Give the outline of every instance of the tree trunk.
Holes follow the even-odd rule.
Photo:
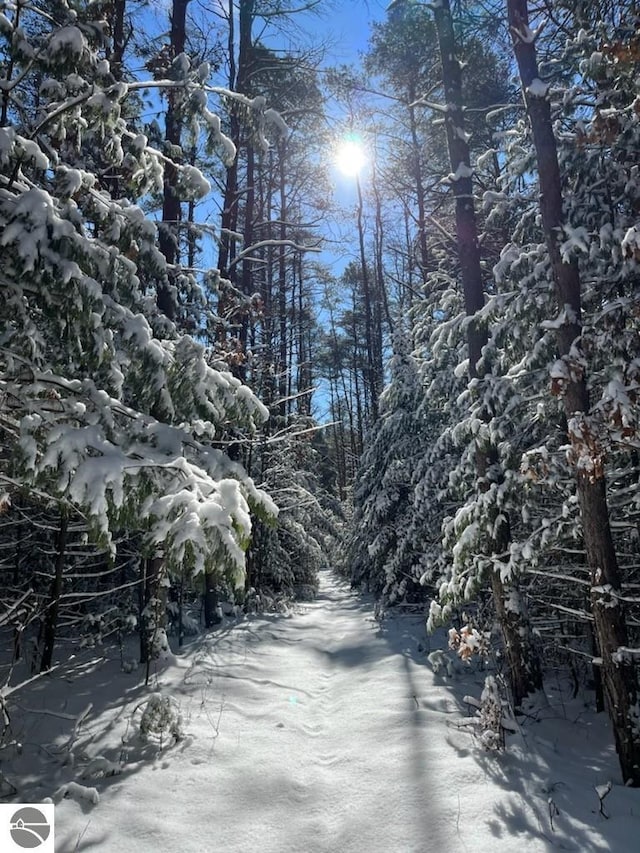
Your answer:
[[[357,224],[360,252],[365,325],[366,347],[366,384],[369,392],[370,420],[374,423],[378,418],[378,396],[382,390],[380,386],[376,362],[377,347],[374,338],[376,333],[374,317],[373,295],[366,257],[366,253],[364,237],[363,208],[363,197],[359,178],[356,174],[356,183],[358,203],[357,210]]]
[[[350,330],[352,334],[352,367],[351,371],[352,379],[348,394],[344,378],[345,397],[349,411],[349,416],[352,427],[352,447],[355,458],[359,458],[364,444],[363,403],[360,388],[359,372],[360,374],[357,320],[357,296],[354,282],[352,293],[352,322]],[[352,419],[353,402],[355,398],[356,428],[354,433]],[[366,382],[364,382],[365,388],[365,398],[364,403],[366,406]]]
[[[194,200],[190,200],[188,204],[187,225],[187,264],[190,269],[195,268],[196,259],[198,252],[198,230],[195,223],[196,204]],[[198,160],[198,152],[195,145],[191,147],[189,159],[191,165],[196,165]]]
[[[279,414],[284,425],[289,412],[287,385],[287,378],[289,369],[288,358],[287,289],[286,262],[286,249],[283,243],[278,249],[278,308],[279,330],[278,384],[279,404]],[[287,237],[287,215],[286,178],[284,158],[285,148],[284,143],[280,142],[278,146],[279,186],[279,228],[278,239],[284,242]]]
[[[151,558],[143,559],[142,564],[143,573],[141,589],[140,634],[140,641],[141,663],[146,664],[146,676],[145,683],[148,682],[151,660],[153,659],[154,645],[158,636],[158,632],[166,628],[167,589],[162,582],[164,563],[164,557],[157,555]]]
[[[204,577],[205,584],[204,601],[204,611],[205,627],[209,629],[219,624],[221,620],[218,611],[218,594],[216,582],[217,578],[214,573],[206,573]]]
[[[232,263],[236,253],[236,244],[232,234],[237,233],[240,196],[238,174],[238,160],[243,142],[241,130],[241,123],[238,107],[232,105],[230,113],[230,136],[238,152],[231,166],[227,168],[221,220],[221,231],[218,258],[218,267],[222,276],[236,284],[236,268]],[[248,94],[251,71],[252,45],[252,29],[254,16],[255,0],[240,0],[238,7],[238,53],[237,64],[235,57],[236,46],[235,39],[235,0],[229,0],[228,23],[229,27],[228,50],[230,67],[229,74],[229,88],[243,94]],[[228,321],[234,322],[234,295],[225,294],[224,290],[220,292],[218,312],[223,321],[218,338],[221,343],[225,341]]]
[[[456,232],[460,269],[466,314],[473,319],[484,306],[484,290],[482,281],[481,260],[473,195],[472,174],[469,148],[464,129],[461,70],[456,54],[456,46],[449,0],[443,0],[434,11],[442,68],[446,107],[445,124],[455,200],[455,212]],[[479,364],[483,347],[487,341],[487,332],[473,320],[468,327],[469,372],[471,379],[483,373]]]
[[[165,165],[162,222],[159,231],[159,247],[166,260],[168,269],[167,279],[158,286],[157,300],[158,308],[169,320],[175,320],[177,313],[177,302],[174,288],[175,274],[174,267],[179,257],[179,237],[178,228],[181,217],[181,204],[175,188],[177,177],[177,170],[172,164]],[[168,144],[170,159],[181,156],[175,152],[180,148],[182,131],[182,118],[174,90],[169,89],[167,93],[168,104],[165,122],[165,139]],[[186,11],[189,0],[173,0],[170,37],[171,57],[174,58],[184,52],[186,40]]]
[[[112,37],[111,52],[109,58],[111,72],[116,80],[120,81],[123,77],[124,55],[128,39],[125,29],[126,0],[113,0],[112,11]]]
[[[374,235],[376,267],[375,271],[376,295],[375,305],[376,341],[376,370],[379,376],[378,381],[381,391],[384,384],[384,377],[382,331],[383,314],[390,336],[393,336],[394,324],[390,309],[384,273],[384,251],[385,247],[383,217],[382,212],[382,202],[377,182],[375,167],[372,173],[371,183],[375,202],[375,231]]]
[[[301,252],[294,261],[294,267],[297,271],[298,287],[297,326],[297,391],[298,395],[297,410],[300,415],[311,417],[312,409],[313,359],[313,354],[311,336],[311,322],[308,309],[305,300],[305,280],[304,276],[305,266]]]
[[[425,193],[423,172],[420,154],[420,146],[418,137],[414,103],[417,99],[417,94],[414,86],[410,84],[409,96],[410,102],[408,108],[410,129],[412,144],[412,154],[414,158],[414,174],[418,211],[418,225],[419,265],[422,284],[426,284],[427,280],[428,254],[428,248],[426,226]]]
[[[449,0],[443,0],[434,10],[441,60],[446,103],[445,125],[452,173],[458,252],[466,315],[474,319],[484,306],[484,289],[474,201],[469,147],[464,129],[461,70],[456,54],[456,46]],[[521,599],[516,585],[503,582],[498,564],[492,571],[491,584],[496,612],[503,638],[514,705],[518,708],[526,696],[542,687],[541,667],[524,607],[514,607],[513,603]],[[487,341],[487,330],[474,320],[468,324],[469,378],[481,378],[487,370],[481,362],[482,350]],[[481,491],[490,488],[490,477],[495,479],[498,459],[494,448],[477,445],[476,450],[477,488]],[[511,537],[508,519],[496,508],[492,527],[497,528],[489,549],[495,563],[500,563],[499,555],[507,553]],[[490,421],[490,414],[485,411],[484,418]]]
[[[48,671],[51,667],[57,629],[60,599],[62,593],[64,569],[68,536],[68,517],[65,509],[61,509],[60,524],[56,540],[56,556],[48,606],[44,620],[43,631],[42,656],[40,667],[40,672]]]
[[[593,464],[590,469],[576,465],[575,475],[587,561],[591,579],[591,605],[594,618],[594,629],[602,660],[602,681],[624,781],[640,787],[640,736],[634,711],[639,696],[635,667],[631,658],[616,653],[628,643],[626,624],[620,597],[620,578],[611,530],[604,474],[594,446],[598,444],[589,424],[589,398],[585,371],[576,358],[583,364],[581,345],[581,284],[577,262],[563,262],[559,245],[564,221],[561,183],[556,141],[553,130],[550,105],[539,79],[535,44],[529,25],[527,0],[508,0],[508,17],[538,164],[542,224],[550,259],[559,306],[568,318],[556,331],[559,355],[577,368],[570,370],[563,401],[575,461],[584,460],[587,450],[583,441],[589,438]]]

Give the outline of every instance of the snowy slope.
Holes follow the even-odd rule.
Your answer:
[[[509,853],[518,850],[635,851],[640,833],[640,792],[621,788],[604,721],[582,706],[553,703],[523,726],[523,734],[511,737],[505,755],[484,753],[470,734],[447,724],[464,717],[463,694],[480,695],[483,674],[470,672],[449,679],[433,674],[425,660],[423,620],[404,616],[376,623],[370,606],[330,573],[324,574],[319,598],[288,616],[256,616],[214,632],[168,663],[156,676],[151,689],[172,694],[179,702],[187,736],[174,746],[141,745],[135,733],[148,690],[140,684],[140,672],[123,674],[118,660],[80,661],[25,690],[12,714],[13,729],[21,729],[22,755],[5,756],[4,773],[19,789],[17,799],[40,801],[69,780],[97,789],[101,801],[62,799],[56,807],[57,853],[78,850],[105,853],[215,853],[285,853],[394,853],[463,851]],[[600,816],[595,786],[615,782],[604,804],[610,819]],[[71,744],[72,718],[94,703]],[[121,775],[101,776],[123,762]],[[110,762],[88,763],[99,755]]]

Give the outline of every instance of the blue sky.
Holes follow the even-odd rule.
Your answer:
[[[303,11],[291,17],[294,26],[313,42],[323,41],[327,43],[326,65],[348,64],[357,61],[358,54],[366,49],[371,21],[383,20],[390,0],[324,0],[311,12]],[[272,43],[273,30],[267,29],[264,34],[266,44]],[[299,8],[303,8],[305,0],[301,0]],[[276,41],[281,41],[280,37],[276,37]]]
[[[335,38],[334,56],[328,60],[334,64],[344,63],[355,61],[359,52],[363,51],[367,45],[370,22],[384,19],[386,9],[389,4],[390,0],[335,0],[331,4],[331,12],[322,16],[321,23],[327,34]]]

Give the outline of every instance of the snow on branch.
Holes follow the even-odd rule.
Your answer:
[[[636,663],[638,658],[640,658],[640,648],[632,648],[620,645],[612,655],[612,660],[618,664],[631,664]]]
[[[525,44],[533,44],[537,40],[544,28],[546,21],[543,21],[537,28],[533,29],[526,23],[523,21],[516,27],[511,27],[511,31],[514,37]]]
[[[54,803],[58,804],[64,799],[70,798],[79,801],[86,801],[96,806],[99,803],[100,797],[96,788],[92,787],[87,787],[75,782],[69,782],[59,787],[53,795],[52,799]]]
[[[473,170],[470,166],[463,162],[460,162],[454,173],[451,173],[447,176],[447,180],[452,183],[465,179],[471,178],[473,175]]]
[[[504,685],[495,677],[490,675],[485,678],[484,686],[479,700],[472,696],[465,696],[463,701],[474,709],[474,714],[469,718],[456,721],[452,724],[458,728],[471,727],[484,748],[489,751],[502,751],[505,747],[506,733],[518,733],[520,729],[507,700],[504,696]]]
[[[634,225],[627,230],[621,243],[622,253],[627,260],[632,259],[637,262],[640,258],[640,225]]]
[[[2,613],[0,613],[0,628],[10,622],[15,614],[19,614],[20,608],[29,597],[33,595],[33,590],[31,588],[25,592]]]
[[[197,574],[212,566],[228,566],[236,584],[243,578],[244,552],[251,532],[250,505],[271,517],[278,511],[267,495],[256,487],[238,463],[231,462],[223,452],[212,448],[184,428],[161,423],[128,407],[96,388],[88,379],[81,382],[48,375],[35,376],[33,383],[10,387],[13,398],[21,401],[24,411],[35,411],[21,419],[21,444],[26,466],[35,482],[48,481],[49,487],[85,510],[103,535],[110,539],[111,526],[123,512],[133,513],[145,530],[145,538],[149,544],[162,543],[170,565],[187,565]],[[45,416],[40,389],[45,389],[51,404]],[[226,385],[233,382],[238,393],[243,389],[237,379],[220,377]]]
[[[526,91],[530,96],[543,99],[546,98],[549,90],[549,84],[544,82],[539,78],[535,77],[527,87]]]
[[[417,106],[424,106],[436,112],[444,114],[448,113],[450,110],[450,106],[446,104],[439,104],[428,100],[427,96],[423,96],[408,104],[409,108]]]
[[[320,253],[321,249],[317,247],[306,246],[289,239],[282,240],[274,239],[269,239],[260,241],[241,251],[229,265],[231,267],[246,258],[254,252],[260,249],[268,247],[287,247],[299,252],[313,252]]]

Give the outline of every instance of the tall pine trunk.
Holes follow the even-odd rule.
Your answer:
[[[175,290],[175,265],[179,258],[179,225],[181,218],[181,202],[176,190],[177,170],[172,164],[166,164],[164,178],[162,222],[159,232],[159,247],[167,262],[167,279],[158,287],[157,300],[158,308],[169,320],[176,320],[177,306]],[[180,149],[182,132],[182,118],[176,92],[170,88],[167,93],[168,106],[166,116],[165,138],[168,145],[170,159],[181,159]],[[173,0],[170,41],[172,60],[185,51],[186,40],[186,11],[189,0]]]
[[[278,409],[281,420],[280,428],[285,425],[289,410],[287,377],[290,366],[288,360],[287,266],[286,259],[286,249],[284,242],[287,238],[287,221],[288,215],[286,185],[285,156],[285,142],[280,142],[278,146],[278,173],[279,215],[278,238],[281,242],[278,251],[278,268],[277,279],[279,331],[279,351],[277,365],[279,403]]]
[[[366,256],[363,213],[363,200],[361,184],[358,176],[356,174],[357,203],[357,226],[360,252],[363,304],[365,323],[366,351],[366,386],[368,390],[370,414],[370,422],[375,422],[378,418],[378,397],[382,390],[377,361],[378,347],[374,338],[381,331],[376,328],[374,320],[374,294],[370,277]]]
[[[484,304],[483,280],[474,201],[469,147],[464,129],[461,70],[457,54],[449,0],[444,0],[433,9],[441,58],[446,105],[445,125],[453,180],[457,244],[466,315],[475,319]],[[517,708],[525,697],[542,687],[541,669],[537,652],[532,641],[530,626],[516,586],[502,581],[499,555],[508,552],[511,537],[508,518],[497,510],[493,525],[495,532],[489,547],[495,565],[492,571],[491,584],[496,613],[503,637],[514,704]],[[481,378],[487,369],[481,360],[483,347],[487,342],[487,331],[481,324],[473,319],[468,325],[469,379]],[[490,488],[490,479],[498,468],[495,448],[478,445],[476,449],[477,489],[481,491]]]
[[[634,711],[638,697],[637,676],[632,660],[616,652],[628,643],[625,618],[620,598],[620,576],[611,530],[604,473],[598,464],[590,471],[576,464],[575,475],[587,561],[591,580],[591,606],[594,619],[594,629],[602,660],[602,681],[624,781],[640,787],[640,736]],[[563,262],[559,245],[564,221],[561,183],[556,141],[553,130],[550,105],[545,88],[539,79],[535,41],[530,29],[527,0],[508,0],[508,17],[538,164],[541,218],[559,306],[568,319],[557,330],[557,343],[560,357],[577,367],[584,364],[582,348],[581,285],[577,262]],[[585,455],[584,439],[596,440],[589,423],[589,398],[585,370],[581,366],[574,370],[570,369],[563,400],[575,460]]]
[[[230,136],[238,152],[232,164],[227,168],[223,200],[218,258],[218,267],[222,277],[229,279],[234,286],[237,282],[237,273],[234,261],[236,254],[236,244],[234,236],[238,229],[239,211],[239,204],[242,193],[239,184],[238,160],[244,143],[239,106],[232,105],[230,112]],[[252,51],[252,29],[254,17],[255,0],[239,0],[237,21],[238,29],[237,62],[236,64],[236,12],[234,0],[229,0],[228,11],[228,22],[229,88],[243,94],[248,94],[251,73]],[[228,327],[237,321],[236,296],[222,289],[219,298],[218,313],[222,321],[218,337],[219,342],[224,343],[227,338]],[[244,355],[240,351],[239,359]]]
[[[427,284],[428,254],[428,245],[427,240],[424,177],[420,153],[420,146],[418,136],[415,101],[417,100],[417,92],[415,86],[410,83],[408,112],[411,137],[411,152],[414,169],[413,175],[417,200],[418,212],[418,230],[419,262],[422,284]]]

